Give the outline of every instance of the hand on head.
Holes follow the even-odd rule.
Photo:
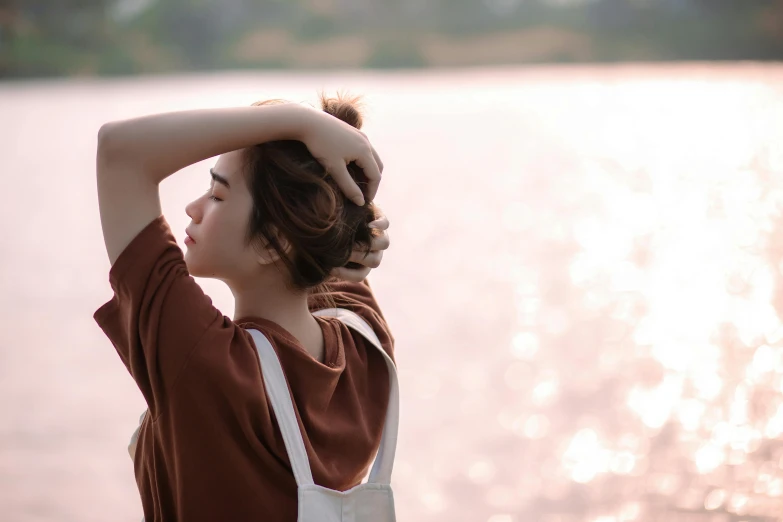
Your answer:
[[[390,246],[390,241],[388,233],[389,221],[385,215],[381,214],[379,218],[370,223],[371,228],[375,228],[381,232],[379,235],[373,237],[370,246],[370,252],[365,255],[366,247],[355,249],[350,257],[349,262],[345,267],[339,267],[332,270],[331,274],[335,277],[348,281],[359,282],[363,281],[368,275],[373,268],[377,268],[381,263],[384,251]]]

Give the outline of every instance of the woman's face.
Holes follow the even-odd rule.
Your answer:
[[[247,187],[241,167],[241,151],[233,151],[220,156],[210,173],[209,188],[203,195],[186,206],[186,213],[192,220],[187,229],[185,260],[190,274],[197,277],[215,278],[225,281],[240,281],[246,277],[254,275],[261,267],[259,254],[252,246],[246,245],[245,236],[252,208],[252,197]]]

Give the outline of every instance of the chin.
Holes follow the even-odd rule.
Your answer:
[[[195,277],[203,277],[202,275],[204,272],[203,267],[200,267],[199,264],[192,259],[192,256],[189,255],[189,252],[186,252],[184,256],[185,263],[189,274]]]

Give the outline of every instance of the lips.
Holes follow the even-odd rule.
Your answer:
[[[192,237],[186,229],[186,232],[185,243],[196,243],[194,239]]]

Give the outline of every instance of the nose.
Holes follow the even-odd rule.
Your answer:
[[[199,198],[186,205],[185,210],[186,214],[196,223],[200,222],[202,218],[202,214],[200,202],[202,198]]]

